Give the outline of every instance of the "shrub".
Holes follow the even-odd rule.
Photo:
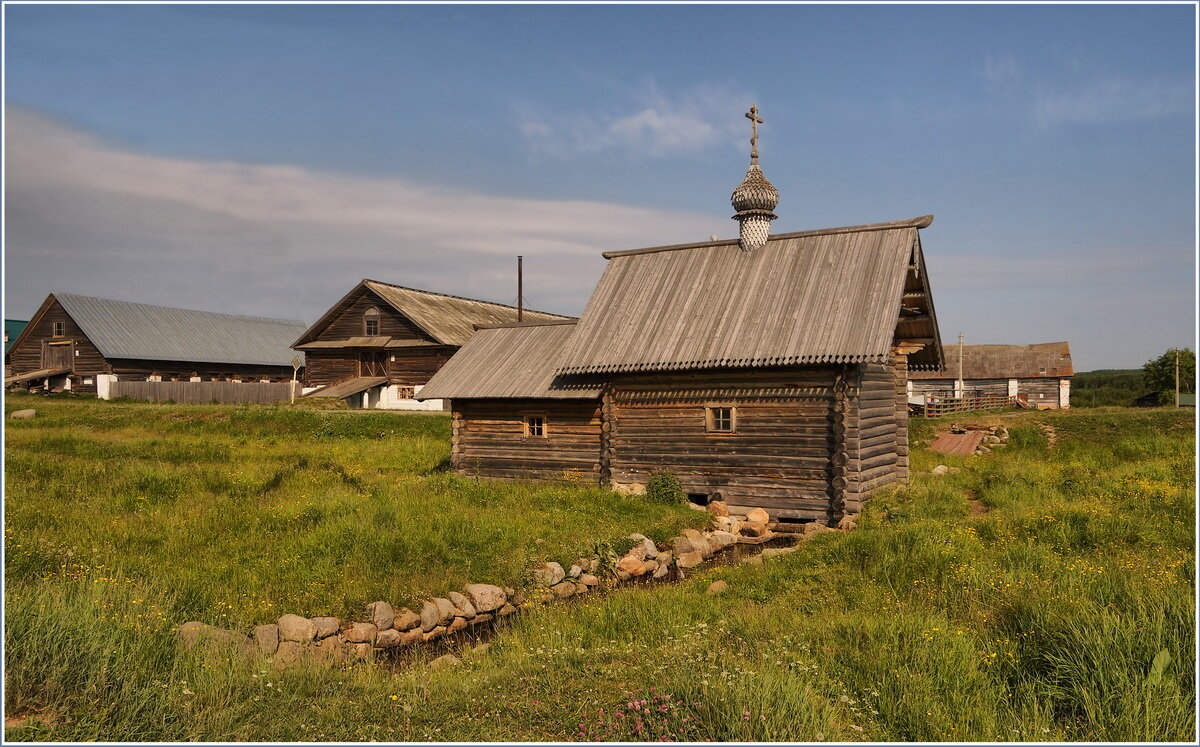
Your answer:
[[[670,472],[660,471],[652,474],[647,484],[646,496],[650,502],[662,504],[672,504],[679,503],[685,500],[685,495],[681,484],[677,477]]]

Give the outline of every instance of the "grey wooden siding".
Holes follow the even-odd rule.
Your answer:
[[[600,442],[601,436],[600,403],[594,400],[452,400],[452,467],[460,474],[510,480],[515,479],[577,480],[590,483],[600,482]],[[539,438],[524,437],[524,417],[527,413],[544,417],[546,436]]]
[[[111,390],[112,396],[156,402],[174,402],[182,404],[208,404],[212,403],[229,404],[256,403],[268,404],[290,400],[292,387],[291,383],[240,383],[219,381],[191,382],[118,381],[113,383]],[[299,397],[299,386],[295,394]]]

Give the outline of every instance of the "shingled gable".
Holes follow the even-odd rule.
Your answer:
[[[603,254],[609,263],[560,359],[559,374],[584,374],[716,368],[745,368],[803,364],[887,362],[896,339],[902,308],[907,306],[902,339],[923,343],[925,348],[909,356],[909,368],[938,368],[941,364],[941,346],[918,231],[932,223],[932,215],[909,220],[773,235],[761,249],[743,252],[735,239]]]
[[[457,346],[462,345],[474,334],[476,325],[497,324],[515,322],[517,317],[516,307],[406,287],[369,279],[364,279],[292,343],[292,347],[298,347],[313,340],[364,290],[373,294],[410,320],[436,344]],[[532,322],[563,320],[571,320],[571,317],[526,309],[523,314],[526,320]]]
[[[962,375],[965,380],[996,379],[1068,378],[1074,374],[1069,345],[1066,341],[1029,345],[963,345]],[[952,345],[944,348],[945,369],[910,373],[910,378],[916,380],[932,380],[958,378],[958,347]]]

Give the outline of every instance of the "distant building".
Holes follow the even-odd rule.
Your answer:
[[[420,290],[364,278],[293,343],[294,349],[305,352],[307,363],[304,382],[309,396],[339,398],[356,407],[387,409],[443,409],[443,402],[418,402],[413,396],[475,332],[475,326],[516,322],[519,310],[512,306]],[[564,321],[573,318],[525,309],[523,319],[530,322]]]
[[[1070,407],[1070,384],[1074,374],[1068,342],[1056,342],[1030,345],[962,345],[961,387],[959,383],[959,345],[947,345],[943,352],[944,368],[939,370],[910,372],[908,388],[911,403],[923,404],[927,395],[958,398],[962,396],[991,395],[1015,397],[1038,409],[1065,409]]]
[[[11,375],[6,374],[5,385],[20,384],[28,387],[88,392],[108,399],[110,385],[117,381],[290,381],[293,375],[291,342],[305,327],[304,322],[190,310],[52,292],[9,348],[5,358],[11,363]]]
[[[4,325],[5,359],[5,376],[9,376],[10,367],[9,362],[8,353],[16,339],[28,323],[28,321],[6,319]]]

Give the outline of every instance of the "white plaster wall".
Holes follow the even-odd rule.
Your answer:
[[[98,374],[96,377],[97,394],[98,398],[107,400],[112,398],[111,389],[112,384],[118,380],[116,374]]]
[[[1017,397],[1019,390],[1019,380],[1009,378],[1007,385],[1008,397]]]
[[[1059,400],[1060,408],[1065,409],[1069,409],[1070,405],[1070,379],[1060,379],[1059,384]]]
[[[424,401],[403,397],[400,393],[401,387],[397,385],[390,385],[385,387],[378,387],[371,391],[378,391],[379,393],[371,407],[375,409],[437,411],[447,410],[446,400],[441,399]],[[422,386],[415,386],[414,393],[419,392]]]

